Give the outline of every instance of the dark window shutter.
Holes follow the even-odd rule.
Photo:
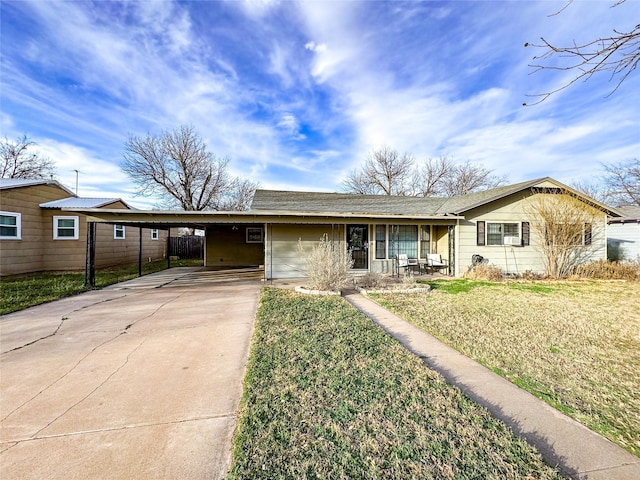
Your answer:
[[[528,222],[522,222],[522,246],[529,246],[530,244],[530,223]]]
[[[478,221],[477,224],[477,246],[484,246],[485,244],[485,221]]]
[[[591,245],[592,243],[592,224],[590,223],[585,223],[584,228],[584,245]]]

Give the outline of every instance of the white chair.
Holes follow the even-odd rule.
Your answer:
[[[436,253],[428,253],[427,256],[427,263],[426,267],[431,270],[438,271],[447,268],[448,270],[448,261],[442,259],[440,254]]]
[[[417,258],[408,258],[408,254],[398,254],[397,257],[398,271],[398,275],[403,268],[406,274],[408,274],[411,269],[420,268],[419,263]]]

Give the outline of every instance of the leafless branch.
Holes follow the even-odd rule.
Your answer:
[[[39,154],[39,153],[31,151],[36,144],[25,135],[15,141],[5,138],[0,141],[0,149],[1,161],[0,168],[1,178],[32,179],[46,178],[55,174],[55,166],[52,160]]]
[[[525,43],[524,47],[532,47],[545,50],[542,54],[533,57],[533,63],[529,65],[533,70],[531,74],[544,70],[575,71],[576,75],[572,80],[558,88],[545,93],[526,95],[538,99],[533,103],[523,105],[536,105],[544,101],[552,95],[565,89],[579,81],[587,81],[597,73],[606,72],[610,74],[610,81],[616,81],[614,88],[607,96],[608,97],[617,91],[622,83],[635,71],[640,61],[640,23],[629,31],[614,30],[611,36],[600,38],[584,43],[577,43],[567,46],[558,46],[541,36],[541,43]],[[561,65],[554,65],[546,63],[554,58],[560,58],[565,62]],[[559,14],[571,4],[571,0],[558,12],[553,15]],[[611,7],[615,7],[625,2],[625,0],[619,0]]]
[[[176,206],[184,210],[198,211],[207,210],[218,210],[230,207],[229,197],[240,184],[244,190],[242,194],[243,198],[241,204],[244,209],[250,184],[231,177],[228,172],[228,159],[216,157],[208,151],[205,144],[190,126],[182,126],[171,132],[166,132],[158,136],[149,134],[142,138],[131,135],[125,146],[124,160],[121,166],[139,188],[139,193],[146,194],[154,193],[164,196],[170,206]]]

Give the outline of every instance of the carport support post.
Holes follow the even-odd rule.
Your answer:
[[[142,227],[139,227],[139,246],[138,267],[138,277],[142,276],[142,256],[143,244],[142,233],[143,235]]]
[[[171,228],[168,228],[167,245],[167,269],[171,268]]]
[[[91,288],[95,288],[96,282],[95,260],[96,252],[96,222],[87,222],[87,244],[86,255],[85,278],[85,286]]]

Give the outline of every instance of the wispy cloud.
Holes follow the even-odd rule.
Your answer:
[[[537,107],[522,108],[527,93],[541,93],[558,87],[570,77],[560,72],[531,73],[530,63],[535,51],[523,47],[541,36],[562,43],[577,37],[588,39],[629,23],[628,8],[609,9],[606,2],[576,2],[558,16],[550,16],[565,2],[298,2],[260,1],[232,2],[2,2],[2,129],[11,136],[27,133],[40,140],[63,169],[88,170],[85,165],[98,164],[109,171],[116,191],[131,192],[118,167],[127,136],[170,130],[181,124],[192,124],[216,155],[230,157],[232,173],[261,181],[264,187],[335,190],[346,173],[364,160],[368,151],[384,143],[418,157],[450,155],[461,161],[477,161],[514,180],[545,174],[568,181],[605,162],[638,155],[640,80],[632,76],[613,97],[603,100],[612,87],[607,78],[597,78],[556,95]]]

